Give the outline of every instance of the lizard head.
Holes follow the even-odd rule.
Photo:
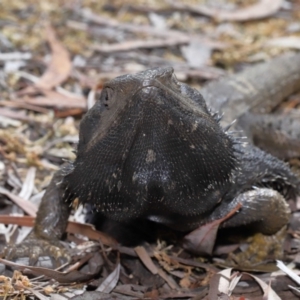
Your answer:
[[[180,217],[203,216],[208,214],[232,185],[231,178],[236,165],[232,139],[223,131],[215,117],[211,115],[200,93],[187,85],[178,82],[171,67],[150,69],[133,75],[126,75],[118,77],[105,84],[99,99],[83,119],[80,126],[80,136],[77,155],[72,172],[64,178],[69,193],[83,202],[92,204],[96,209],[117,220],[124,221],[140,217],[149,217],[170,225],[181,221]]]

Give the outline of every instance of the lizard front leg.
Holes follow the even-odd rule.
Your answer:
[[[63,195],[64,194],[63,179],[66,173],[69,172],[72,167],[71,165],[64,165],[53,177],[42,199],[37,215],[33,230],[27,238],[20,244],[7,246],[3,254],[8,259],[15,259],[23,257],[29,257],[29,264],[34,265],[40,256],[49,256],[57,260],[65,259],[69,260],[70,258],[67,252],[62,247],[60,240],[66,228],[71,208],[70,207],[70,201],[65,201]]]
[[[283,254],[283,249],[282,245],[284,241],[286,230],[286,226],[289,220],[290,213],[290,209],[283,196],[278,192],[272,189],[264,188],[260,188],[252,190],[239,194],[233,202],[238,202],[242,204],[242,209],[233,216],[222,224],[221,228],[232,228],[243,227],[246,231],[250,229],[257,233],[251,236],[245,241],[248,245],[247,249],[237,254],[230,254],[227,260],[227,264],[237,267],[252,267],[267,261],[282,258]]]
[[[253,146],[249,145],[237,145],[237,155],[240,162],[240,170],[234,175],[235,186],[220,204],[210,217],[212,220],[218,219],[233,209],[238,203],[242,204],[242,208],[229,219],[222,224],[223,228],[241,228],[243,234],[251,234],[251,238],[247,241],[249,246],[247,250],[236,255],[231,255],[229,262],[230,265],[239,266],[251,266],[268,259],[277,259],[281,257],[283,253],[283,248],[282,246],[285,235],[285,228],[288,223],[290,214],[290,210],[286,200],[295,199],[299,193],[299,180],[289,169],[285,163]]]

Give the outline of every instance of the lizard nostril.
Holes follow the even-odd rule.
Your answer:
[[[102,91],[100,98],[100,102],[107,108],[109,108],[109,105],[111,105],[112,96],[113,94],[113,90],[111,88],[107,87]]]

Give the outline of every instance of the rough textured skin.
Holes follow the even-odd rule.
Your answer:
[[[118,221],[126,221],[136,218],[154,218],[172,227],[178,227],[178,221],[182,230],[189,229],[189,219],[194,216],[201,220],[208,215],[232,186],[232,173],[236,165],[232,139],[221,128],[216,120],[211,116],[201,95],[195,90],[184,84],[177,83],[171,68],[151,69],[136,75],[126,75],[115,79],[105,85],[100,99],[81,122],[79,147],[73,171],[64,178],[67,196],[78,197],[84,203],[92,203],[95,209]]]
[[[217,112],[224,115],[221,122],[222,126],[227,126],[235,120],[238,120],[232,127],[237,130],[241,129],[245,132],[249,142],[253,143],[260,148],[280,158],[285,159],[293,157],[298,157],[300,153],[300,130],[299,113],[280,116],[272,115],[267,115],[285,98],[294,92],[300,90],[300,54],[287,53],[273,59],[268,62],[247,68],[242,72],[222,78],[209,84],[201,89],[201,93],[205,100],[208,106],[213,112]]]
[[[294,92],[300,90],[300,53],[286,53],[267,62],[263,63],[247,68],[242,72],[213,81],[200,90],[209,108],[214,111],[224,115],[222,119],[222,124],[227,125],[244,114],[250,111],[257,113],[269,113],[275,107],[285,98]]]
[[[77,157],[74,163],[66,165],[54,177],[41,203],[33,235],[53,243],[60,238],[65,229],[72,201],[78,197],[82,203],[87,203],[107,217],[123,222],[141,218],[146,218],[183,231],[193,229],[202,224],[223,217],[239,202],[243,204],[242,209],[224,224],[223,227],[252,226],[264,234],[274,234],[288,222],[289,210],[283,197],[294,198],[299,191],[299,182],[283,162],[253,146],[241,144],[220,127],[218,116],[210,113],[203,98],[199,92],[177,81],[171,68],[158,68],[132,75],[127,75],[116,78],[105,85],[100,98],[92,109],[86,115],[81,123]],[[286,55],[267,64],[263,64],[243,73],[211,84],[202,90],[210,106],[225,112],[224,124],[228,125],[234,118],[242,116],[248,109],[258,106],[271,95],[275,102],[300,87],[300,79],[296,72],[295,60],[300,62],[300,54],[292,56]],[[273,74],[263,80],[257,79],[261,73]],[[280,86],[286,90],[277,89],[278,83],[284,82]],[[277,74],[278,69],[284,73]]]
[[[264,115],[259,115],[251,113],[248,113],[239,118],[239,125],[243,128],[245,133],[249,140],[253,142],[256,146],[273,155],[282,159],[288,159],[298,157],[300,157],[300,116],[299,112],[294,112],[292,111],[288,113],[279,115],[274,114]]]
[[[237,158],[240,162],[241,171],[236,171],[234,176],[236,183],[234,187],[225,198],[223,206],[229,211],[239,202],[243,204],[241,211],[222,225],[225,227],[234,227],[244,225],[250,225],[256,228],[260,232],[266,234],[271,234],[277,231],[288,222],[290,211],[284,198],[289,199],[295,199],[299,191],[299,181],[290,171],[288,166],[276,158],[251,145],[241,146],[237,145],[240,151],[237,151]],[[211,219],[217,219],[217,210],[212,213]]]

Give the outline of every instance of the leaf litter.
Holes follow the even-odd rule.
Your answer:
[[[7,232],[4,226],[0,227],[3,237],[1,241],[2,248],[8,239],[16,242],[21,234],[21,226],[32,227],[41,191],[45,189],[54,171],[67,159],[73,159],[78,137],[78,124],[81,116],[97,98],[105,81],[125,73],[132,73],[151,67],[165,65],[174,67],[179,79],[198,87],[207,81],[243,67],[248,64],[274,56],[287,49],[299,49],[299,31],[296,26],[300,16],[299,2],[269,1],[218,1],[219,8],[214,1],[130,1],[125,4],[120,1],[99,1],[85,0],[80,4],[76,1],[42,1],[37,5],[36,1],[13,1],[3,0],[3,8],[0,14],[1,23],[0,42],[0,153],[3,163],[0,172],[1,187],[0,192],[0,223],[5,224],[17,224],[14,229]],[[90,296],[96,299],[176,298],[195,299],[219,299],[220,295],[225,299],[279,299],[296,299],[297,294],[287,286],[295,287],[295,282],[280,274],[250,274],[226,270],[222,271],[205,256],[194,255],[182,248],[181,237],[168,236],[164,239],[134,248],[120,245],[109,234],[97,231],[93,226],[79,223],[74,219],[69,222],[67,242],[74,260],[60,271],[41,267],[26,267],[2,259],[0,294],[5,297],[49,299],[50,293],[54,298],[59,293],[62,298],[86,299]],[[293,260],[299,250],[299,238],[297,222],[293,220],[294,225],[286,247],[289,260]],[[300,104],[292,99],[283,104],[283,108],[291,106],[296,110]],[[208,235],[209,249],[214,249],[214,238]],[[80,295],[86,288],[96,290]],[[84,210],[76,217],[82,221]],[[209,224],[208,232],[218,225]],[[231,248],[223,248],[223,253],[228,254]]]

